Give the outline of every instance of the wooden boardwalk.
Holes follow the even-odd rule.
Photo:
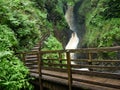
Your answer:
[[[73,79],[72,83],[72,87],[76,87],[81,88],[93,90],[120,90],[120,80],[116,79],[106,78],[94,76],[85,75],[73,74],[72,75],[72,79]],[[67,73],[63,72],[54,71],[46,70],[42,70],[43,76],[42,74],[42,79],[48,81],[49,81],[60,84],[67,85],[68,87],[68,80],[67,80],[68,78]],[[38,78],[39,78],[39,75],[34,73],[31,73],[31,76]]]
[[[38,79],[40,87],[40,90],[43,90],[43,87],[47,87],[49,88],[49,85],[45,86],[44,81],[47,81],[55,83],[62,85],[65,85],[69,88],[65,90],[72,90],[74,86],[75,87],[82,88],[90,90],[120,90],[120,57],[119,59],[120,46],[118,46],[116,47],[97,48],[84,48],[73,50],[64,50],[46,51],[36,51],[21,53],[22,59],[25,65],[29,68],[30,72],[30,75]],[[70,55],[71,53],[80,54],[85,54],[87,57],[76,59],[71,59]],[[114,55],[116,56],[114,57],[108,57],[107,53]],[[78,70],[82,68],[87,68],[90,70],[84,71],[82,70]],[[70,63],[73,61],[77,63],[74,64]],[[57,89],[52,89],[52,87],[50,87],[50,89],[55,90],[59,90]],[[78,62],[82,62],[83,63],[78,63]],[[54,57],[51,56],[54,55]],[[100,57],[102,56],[103,58]]]

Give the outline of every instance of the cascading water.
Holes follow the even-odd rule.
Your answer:
[[[73,6],[68,5],[67,8],[65,15],[66,22],[68,23],[70,30],[72,30],[74,33],[76,29],[74,14],[73,11]]]
[[[77,32],[73,32],[69,41],[65,48],[68,49],[76,49],[79,42],[79,39],[76,33]]]
[[[71,35],[71,39],[70,37],[69,41],[66,46],[65,49],[76,49],[81,46],[77,46],[80,45],[81,39],[82,36],[84,35],[80,35],[84,33],[80,33],[85,31],[83,30],[82,32],[79,27],[78,29],[78,27],[79,25],[77,21],[77,14],[76,16],[77,12],[76,14],[77,11],[74,10],[79,10],[75,8],[77,7],[73,6],[75,7],[67,5],[67,9],[65,15],[66,22],[68,23],[70,30],[72,30],[73,31]],[[77,58],[75,54],[73,53],[71,53],[71,59],[73,59]],[[76,5],[80,4],[81,5],[82,4],[82,0],[81,1],[76,4]],[[80,70],[88,70],[88,68],[83,69],[85,68],[79,69]],[[78,9],[80,7],[79,5]],[[74,62],[71,63],[74,64]]]
[[[76,33],[77,32],[73,32],[71,35],[71,37],[68,43],[65,48],[66,49],[76,49],[79,42],[79,39]],[[71,58],[71,59],[75,59],[76,58],[74,53],[72,53],[70,54]],[[74,62],[71,63],[74,64]]]
[[[78,45],[79,41],[79,39],[76,32],[75,33],[76,27],[74,21],[75,21],[74,18],[75,20],[73,10],[73,6],[68,6],[65,14],[65,18],[67,23],[68,23],[70,30],[72,30],[73,31],[71,35],[71,39],[70,37],[69,41],[66,46],[65,49],[76,49]],[[75,56],[74,54],[71,54],[71,57],[72,59],[76,57]]]

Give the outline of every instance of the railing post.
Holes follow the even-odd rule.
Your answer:
[[[72,90],[72,78],[71,65],[70,56],[70,52],[68,50],[66,53],[67,58],[67,62],[68,74],[68,80],[69,90]]]
[[[62,67],[62,56],[60,52],[59,54],[59,63],[61,64],[60,67],[61,69]]]
[[[39,76],[39,80],[40,90],[44,90],[43,89],[42,76],[42,69],[41,67],[42,63],[41,65],[42,60],[41,56],[42,58],[41,53],[39,50],[37,54],[38,58],[38,68]]]
[[[22,60],[25,66],[25,59],[26,61],[25,55],[26,57],[26,53],[21,54],[23,55],[22,58]]]
[[[92,65],[92,55],[89,51],[89,60],[88,61],[89,65]],[[90,68],[89,68],[90,71],[94,70]]]

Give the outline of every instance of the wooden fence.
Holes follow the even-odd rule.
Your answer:
[[[119,57],[120,50],[120,46],[116,46],[116,47],[95,48],[85,48],[66,50],[45,51],[31,52],[29,52],[21,53],[22,59],[25,65],[29,68],[30,72],[31,75],[34,76],[39,77],[40,89],[41,90],[43,90],[43,82],[44,76],[47,76],[61,79],[61,80],[65,81],[64,85],[65,84],[69,86],[69,90],[72,90],[72,86],[74,85],[76,86],[80,86],[80,84],[75,84],[79,82],[81,83],[81,86],[83,82],[84,83],[96,85],[103,87],[118,89],[119,90],[120,88],[120,55]],[[71,58],[71,54],[74,54],[79,56],[79,58]],[[90,87],[95,89],[95,88],[97,87]],[[74,64],[72,63],[70,62],[74,62]],[[107,82],[104,81],[107,80]],[[98,89],[96,89],[96,90],[100,90]],[[88,70],[83,70],[86,69]]]

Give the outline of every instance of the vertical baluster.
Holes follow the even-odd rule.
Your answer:
[[[26,54],[27,53],[22,53],[23,57],[22,55],[22,60],[25,66]]]
[[[42,63],[41,65],[42,60],[42,56],[40,52],[40,50],[37,54],[38,58],[37,56],[38,60],[38,66],[39,78],[40,90],[44,90],[43,89],[42,76],[42,68],[41,67]]]
[[[59,51],[59,58],[60,68],[62,68],[62,55]]]
[[[89,52],[89,57],[88,64],[91,65],[92,65],[92,53]],[[93,69],[89,68],[90,71],[93,71]]]
[[[72,78],[71,65],[70,56],[70,52],[68,51],[66,52],[67,58],[67,62],[68,74],[68,80],[69,90],[72,90]]]

